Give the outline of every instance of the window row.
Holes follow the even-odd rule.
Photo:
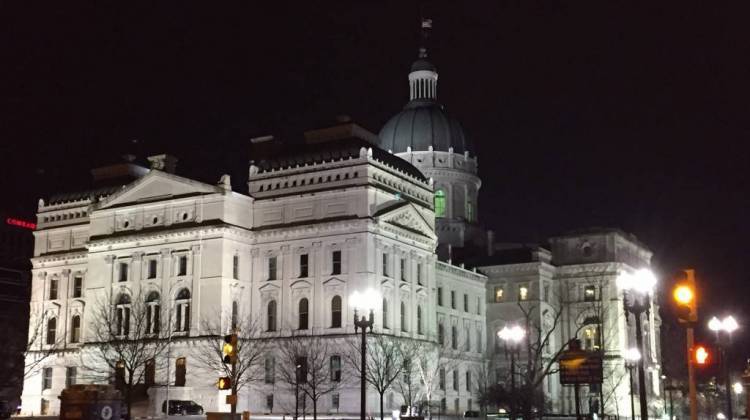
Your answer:
[[[452,373],[452,388],[455,392],[460,390],[460,376],[459,369],[453,369],[451,373]],[[473,389],[472,374],[471,370],[467,369],[464,373],[464,384],[465,390],[471,392]],[[439,389],[445,392],[446,388],[446,384],[447,374],[446,368],[441,367],[439,371]]]
[[[400,280],[405,282],[410,280],[411,275],[409,272],[409,264],[406,258],[400,258],[398,266],[398,277]],[[391,264],[389,253],[383,252],[381,259],[381,274],[385,277],[392,277]],[[416,277],[416,281],[418,285],[423,285],[423,278],[424,276],[423,263],[415,263]]]
[[[159,268],[161,265],[160,258],[145,258],[144,261],[145,268],[144,273],[146,279],[155,279],[159,278]],[[172,273],[173,272],[174,276],[186,276],[188,273],[189,262],[187,253],[182,255],[177,255],[174,260]],[[116,277],[118,282],[126,282],[131,280],[131,263],[122,261],[117,263]]]
[[[75,274],[73,277],[71,290],[70,291],[70,298],[81,298],[83,291],[83,274]],[[54,277],[49,280],[49,284],[47,290],[47,300],[56,300],[60,298],[60,278]]]
[[[483,349],[482,340],[482,330],[476,330],[475,337],[475,344],[473,347],[472,344],[471,337],[467,329],[465,337],[465,347],[461,350],[472,351],[473,348],[475,352],[481,353]],[[450,345],[453,350],[459,350],[459,342],[460,338],[457,326],[453,325],[451,326]],[[438,343],[442,345],[446,345],[446,333],[445,328],[442,322],[438,322]]]
[[[458,310],[457,296],[457,292],[454,290],[450,290],[450,308],[454,310]],[[469,294],[464,293],[462,303],[462,310],[467,313],[471,313],[470,306],[470,301]],[[437,287],[437,306],[444,306],[443,291],[443,287]],[[481,301],[481,297],[477,296],[475,304],[475,313],[480,316],[482,312]]]
[[[298,262],[298,278],[305,278],[310,277],[310,262],[309,253],[297,254]],[[342,250],[335,250],[331,252],[330,269],[330,275],[338,275],[342,274]],[[267,280],[279,280],[279,262],[277,256],[272,256],[267,258]]]
[[[330,355],[328,363],[328,368],[329,380],[332,382],[342,382],[342,357],[339,355]],[[307,383],[310,375],[308,361],[306,356],[301,356],[296,358],[295,362],[296,376],[296,381],[301,384]],[[273,384],[276,380],[276,360],[272,355],[264,359],[264,382],[267,384]]]
[[[74,219],[87,216],[86,210],[68,213],[63,213],[47,216],[42,217],[43,222],[51,222],[63,220]]]
[[[54,367],[46,367],[42,369],[42,391],[47,390],[52,388],[53,383]],[[78,371],[77,367],[73,366],[68,366],[70,367],[65,367],[65,386],[66,388],[77,383]]]

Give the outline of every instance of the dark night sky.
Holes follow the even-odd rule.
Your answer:
[[[429,3],[425,9],[435,25],[430,54],[440,73],[439,98],[461,122],[476,145],[483,185],[479,209],[480,219],[506,241],[535,241],[570,229],[591,226],[616,226],[634,233],[654,250],[657,265],[664,277],[683,265],[697,268],[706,301],[702,313],[736,311],[746,326],[748,286],[748,168],[750,128],[750,29],[747,10],[733,9],[728,3],[695,5],[659,2],[651,5],[502,1],[489,3]],[[294,141],[303,131],[346,113],[374,132],[407,102],[407,71],[417,51],[419,7],[411,2],[289,3],[271,7],[248,4],[243,9],[221,9],[185,2],[133,5],[116,9],[110,4],[94,4],[2,2],[0,10],[0,186],[6,197],[0,208],[21,214],[32,213],[38,197],[86,184],[90,168],[127,152],[143,154],[169,152],[181,158],[180,173],[215,181],[222,172],[233,172],[236,184],[246,175],[249,137],[280,131]]]

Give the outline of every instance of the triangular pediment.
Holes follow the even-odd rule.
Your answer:
[[[173,198],[194,195],[200,195],[217,193],[223,191],[220,187],[204,183],[157,170],[151,170],[148,174],[128,185],[116,193],[108,197],[99,204],[99,208],[117,207],[129,204],[166,200]]]
[[[376,219],[379,223],[383,223],[395,226],[420,235],[433,239],[437,239],[434,229],[434,224],[427,221],[413,203],[402,201],[380,211]]]

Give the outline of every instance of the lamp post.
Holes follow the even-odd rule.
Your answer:
[[[509,327],[505,326],[497,333],[499,338],[502,339],[505,345],[506,354],[510,352],[511,365],[510,369],[511,383],[510,413],[509,420],[514,420],[516,411],[515,408],[516,401],[515,388],[515,355],[518,350],[519,345],[526,333],[524,329],[517,325]]]
[[[374,322],[374,310],[377,298],[377,292],[372,289],[367,289],[364,293],[354,292],[350,297],[349,301],[354,310],[354,318],[353,320],[356,334],[361,329],[361,397],[360,420],[365,420],[366,415],[366,336],[369,329],[371,333]],[[363,312],[369,311],[369,316],[362,315],[360,319],[358,312],[361,310]]]
[[[624,355],[625,361],[625,365],[629,372],[630,392],[631,414],[633,419],[635,419],[634,392],[633,369],[637,366],[639,361],[641,357],[640,351],[636,348],[631,348],[626,350]]]
[[[708,323],[709,329],[715,332],[716,337],[716,341],[721,353],[721,363],[725,382],[727,411],[727,420],[733,420],[732,394],[730,382],[729,370],[727,360],[728,347],[731,343],[732,333],[739,328],[737,321],[730,315],[721,320],[715,316],[710,319]]]
[[[649,269],[640,269],[633,273],[624,272],[619,275],[617,279],[617,286],[624,291],[623,302],[625,311],[633,314],[635,319],[636,341],[637,349],[642,353],[643,346],[643,342],[641,320],[641,315],[649,310],[650,306],[650,295],[656,285],[657,279]],[[644,359],[642,356],[637,363],[638,370],[639,396],[641,419],[648,420],[648,411],[646,391],[646,382],[644,368]]]

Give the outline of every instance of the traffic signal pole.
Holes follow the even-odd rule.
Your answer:
[[[694,329],[692,325],[688,325],[686,329],[687,356],[689,392],[690,412],[690,420],[698,420],[697,409],[697,395],[694,364],[691,355],[694,344]]]

